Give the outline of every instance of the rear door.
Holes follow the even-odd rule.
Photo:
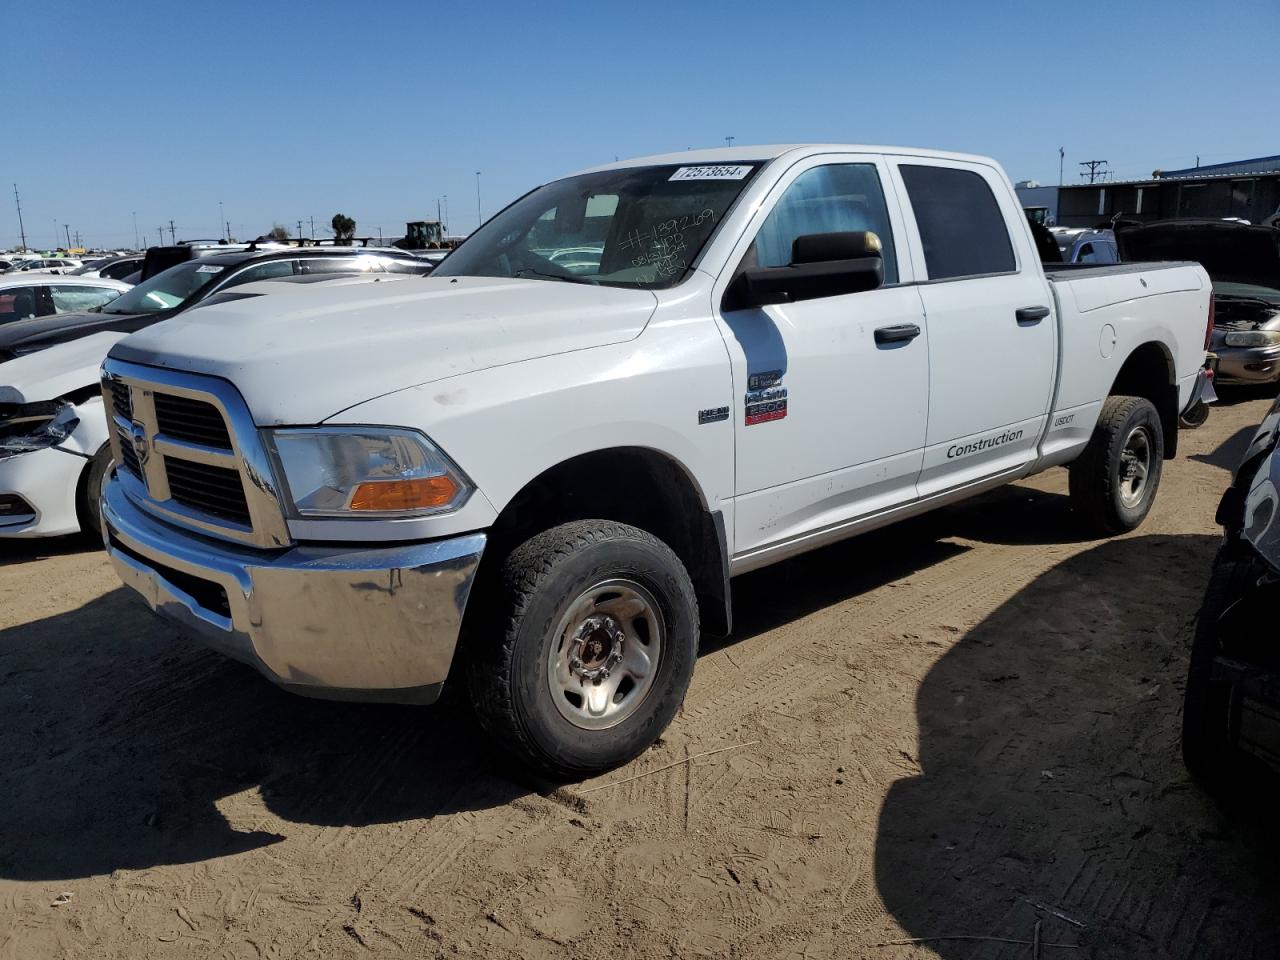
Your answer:
[[[907,225],[927,321],[930,375],[928,427],[918,493],[922,497],[1022,468],[1035,458],[1038,439],[1049,409],[1057,360],[1057,336],[1048,287],[1028,238],[1022,215],[1001,172],[985,164],[918,158],[898,158],[894,165],[907,210]]]

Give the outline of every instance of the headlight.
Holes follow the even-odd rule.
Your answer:
[[[474,488],[460,469],[422,434],[406,428],[362,426],[273,430],[267,433],[295,515],[303,517],[419,516],[450,512],[462,506]]]
[[[1264,347],[1280,345],[1280,331],[1270,330],[1229,332],[1225,334],[1224,342],[1227,346],[1236,347]]]

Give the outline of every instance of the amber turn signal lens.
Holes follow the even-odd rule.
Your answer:
[[[352,496],[350,509],[354,511],[408,511],[446,506],[452,501],[458,491],[458,486],[450,476],[441,475],[432,477],[401,480],[366,481],[357,486]]]

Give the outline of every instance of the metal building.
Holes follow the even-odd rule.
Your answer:
[[[1096,226],[1118,216],[1145,221],[1183,217],[1238,218],[1257,224],[1280,213],[1280,155],[1171,171],[1155,171],[1149,179],[1066,185],[1057,188],[1056,203],[1047,202],[1044,187],[1035,190],[1017,189],[1024,208],[1034,211],[1051,206],[1057,225],[1076,227]]]

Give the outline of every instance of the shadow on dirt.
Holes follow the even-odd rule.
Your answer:
[[[1275,859],[1279,849],[1272,816],[1221,813],[1187,779],[1179,755],[1180,708],[1190,628],[1218,541],[1212,536],[1137,536],[1103,543],[1046,572],[974,629],[936,664],[918,690],[921,775],[895,783],[882,809],[876,856],[876,879],[886,907],[911,937],[974,936],[1028,940],[1028,945],[946,941],[930,944],[944,958],[1027,957],[1037,919],[1047,942],[1083,944],[1082,957],[1280,956]],[[1052,908],[1085,925],[1077,927],[1044,908]]]
[[[1257,430],[1257,426],[1248,426],[1240,429],[1229,437],[1223,439],[1213,451],[1207,454],[1191,455],[1189,459],[1220,468],[1234,474],[1249,444]]]
[[[0,542],[0,567],[52,557],[98,552],[102,550],[102,541],[96,536],[80,534],[68,536],[22,540],[13,539]]]
[[[82,877],[120,869],[197,861],[269,845],[282,837],[228,822],[215,806],[220,799],[247,790],[260,790],[263,807],[289,822],[337,826],[389,822],[502,804],[529,791],[496,774],[487,760],[490,750],[460,709],[444,703],[430,710],[313,701],[284,693],[248,669],[183,640],[141,608],[122,587],[68,614],[0,631],[0,754],[4,761],[0,808],[0,876],[30,880]]]

